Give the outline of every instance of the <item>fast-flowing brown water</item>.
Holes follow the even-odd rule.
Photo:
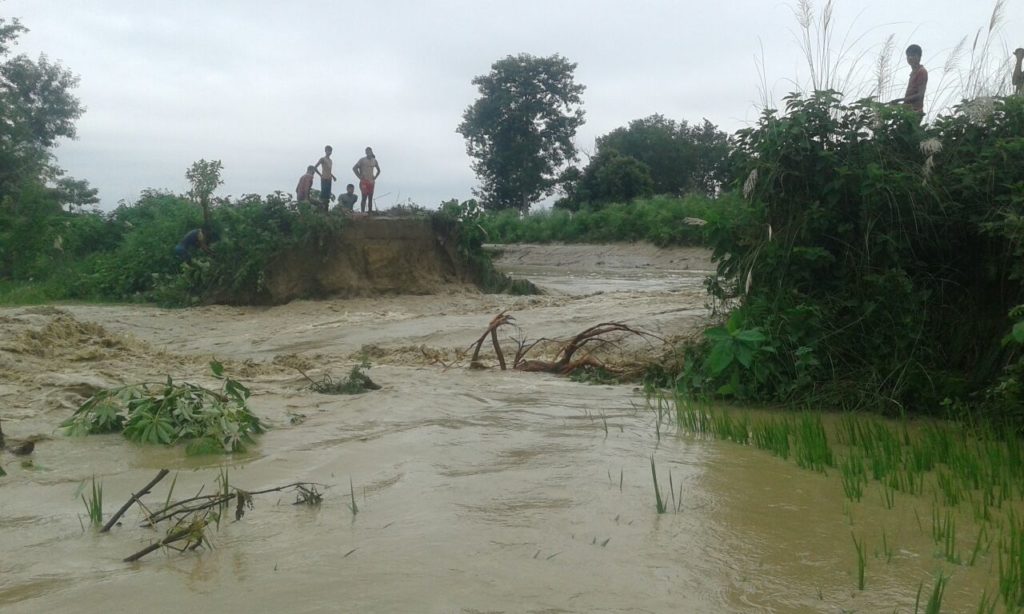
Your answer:
[[[887,511],[872,490],[861,505],[846,505],[838,478],[810,472],[756,450],[677,435],[670,421],[656,429],[656,415],[632,386],[584,385],[549,375],[444,367],[481,334],[492,315],[508,308],[529,338],[567,336],[602,321],[622,320],[664,336],[692,332],[706,315],[702,281],[709,264],[700,250],[657,250],[641,247],[526,247],[504,252],[505,267],[554,291],[542,297],[483,296],[461,290],[443,295],[294,303],[269,309],[216,307],[176,311],[126,305],[7,309],[0,313],[0,418],[8,438],[44,434],[27,468],[8,452],[0,455],[8,476],[0,479],[0,608],[5,612],[263,611],[468,612],[910,612],[922,581],[926,594],[941,563],[929,535],[931,502],[906,499]],[[211,385],[205,364],[211,357],[225,361],[231,374],[253,387],[252,408],[273,427],[246,456],[186,457],[182,450],[133,445],[119,436],[64,437],[54,427],[97,387],[172,376]],[[251,491],[304,480],[330,485],[321,507],[292,506],[294,495],[260,495],[245,518],[210,532],[213,550],[155,553],[132,565],[120,560],[163,534],[137,527],[141,515],[134,508],[108,536],[82,529],[83,503],[74,496],[82,480],[101,479],[107,516],[164,466],[177,472],[175,497],[213,488],[221,466],[228,468],[232,484]],[[369,373],[384,389],[352,397],[314,394],[294,366],[312,375],[343,375],[363,353],[375,364]],[[973,611],[991,578],[993,556],[956,570],[947,591],[944,611]],[[858,591],[852,533],[868,543],[867,591]],[[669,512],[656,513],[650,463],[653,455]],[[156,503],[166,497],[169,477],[146,500]],[[659,351],[647,342],[632,342],[629,352]],[[963,524],[963,550],[970,550],[970,524]],[[359,512],[349,508],[350,479]],[[891,554],[882,553],[882,528]]]

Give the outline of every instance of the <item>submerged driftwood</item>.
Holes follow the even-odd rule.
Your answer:
[[[205,533],[206,528],[212,523],[219,526],[222,513],[233,505],[235,521],[241,520],[247,510],[253,510],[253,495],[292,490],[297,493],[296,504],[319,505],[323,497],[317,487],[324,488],[322,484],[310,482],[298,482],[257,491],[247,491],[233,486],[228,488],[226,474],[222,475],[223,489],[216,494],[202,495],[202,488],[195,496],[172,502],[169,495],[160,508],[152,510],[142,502],[142,498],[170,472],[166,469],[161,469],[156,476],[141,489],[131,495],[127,502],[109,519],[100,532],[108,532],[132,505],[139,505],[145,516],[144,527],[155,527],[158,523],[166,521],[172,523],[163,537],[122,560],[126,562],[136,561],[150,553],[165,547],[181,551],[188,551],[210,545]],[[184,546],[179,547],[174,545],[184,541]]]
[[[618,338],[624,335],[646,338],[661,339],[651,333],[633,328],[620,322],[603,322],[590,327],[566,340],[541,338],[528,343],[521,337],[516,340],[517,348],[511,364],[511,369],[529,372],[542,372],[567,375],[584,368],[599,368],[614,374],[621,374],[621,370],[609,366],[592,355],[591,351],[615,344]],[[480,353],[484,343],[490,338],[501,370],[506,370],[508,366],[498,338],[498,330],[507,325],[515,326],[514,318],[504,311],[494,317],[478,340],[471,345],[474,349],[470,363],[470,368],[485,368],[480,361]],[[559,347],[554,360],[528,359],[526,355],[543,343],[557,343]]]

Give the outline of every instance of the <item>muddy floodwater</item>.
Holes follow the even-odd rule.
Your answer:
[[[920,584],[928,591],[939,563],[927,531],[932,502],[906,500],[898,511],[886,510],[875,492],[851,508],[836,477],[806,470],[757,450],[678,434],[671,419],[662,424],[633,385],[585,385],[550,375],[467,369],[459,354],[481,334],[491,317],[507,308],[528,338],[568,336],[602,321],[623,321],[666,338],[693,332],[709,317],[702,283],[711,266],[704,251],[692,249],[659,250],[643,246],[517,247],[502,252],[502,267],[549,290],[544,296],[493,296],[454,286],[438,294],[298,302],[272,308],[206,307],[174,311],[145,306],[77,305],[0,309],[0,419],[8,439],[42,435],[28,466],[10,453],[0,453],[7,476],[0,479],[0,609],[5,613],[179,611],[190,612],[912,612]],[[207,363],[222,360],[230,374],[252,388],[251,406],[271,427],[245,455],[187,457],[182,449],[134,445],[118,435],[67,438],[56,428],[89,394],[103,387],[167,377],[214,386]],[[84,480],[101,479],[107,517],[164,467],[173,470],[176,497],[214,488],[224,466],[233,485],[252,491],[305,480],[328,485],[320,507],[294,506],[292,493],[261,495],[241,521],[226,519],[208,535],[214,548],[185,553],[157,552],[133,564],[123,559],[164,534],[140,527],[141,513],[134,507],[109,535],[83,529],[84,505],[76,493]],[[343,375],[364,355],[381,390],[353,397],[312,393],[304,376]],[[957,570],[947,588],[943,611],[974,611],[994,563]],[[669,475],[677,493],[668,513],[657,514],[651,476],[652,456],[667,499]],[[868,542],[867,590],[858,590],[852,532]],[[655,342],[626,341],[615,349],[620,360],[660,351]],[[162,502],[171,483],[169,477],[143,501]],[[886,527],[886,554],[879,556],[881,527]]]

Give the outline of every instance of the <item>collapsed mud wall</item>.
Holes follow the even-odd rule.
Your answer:
[[[436,232],[429,218],[354,218],[347,222],[338,240],[330,243],[305,245],[278,255],[265,270],[261,301],[279,305],[298,298],[348,297],[390,294],[433,294],[455,285],[471,284],[473,275],[468,266],[460,262],[451,241]]]

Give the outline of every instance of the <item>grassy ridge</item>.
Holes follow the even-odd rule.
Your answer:
[[[745,205],[740,199],[729,193],[716,199],[695,195],[680,198],[663,196],[572,212],[560,209],[542,210],[521,217],[517,211],[509,210],[487,214],[481,217],[479,223],[486,234],[486,241],[493,243],[542,243],[555,242],[578,243],[601,243],[627,241],[646,241],[660,246],[677,245],[702,245],[706,243],[704,227],[692,220],[702,220],[712,224],[724,218],[738,215]]]

